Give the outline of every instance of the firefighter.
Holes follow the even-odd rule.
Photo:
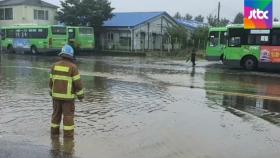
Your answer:
[[[51,90],[50,94],[51,94],[53,101],[53,111],[51,123],[51,132],[52,136],[59,135],[60,124],[63,114],[63,124],[64,138],[74,138],[74,115],[75,107],[74,103],[76,96],[81,102],[84,97],[84,93],[80,76],[77,67],[74,63],[74,50],[70,45],[66,44],[62,49],[61,53],[58,54],[62,58],[52,66],[50,76],[49,86]]]

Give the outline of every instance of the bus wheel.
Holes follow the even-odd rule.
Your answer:
[[[31,52],[33,55],[38,54],[38,50],[37,50],[36,46],[31,46]]]
[[[7,48],[7,53],[12,54],[16,53],[15,52],[15,51],[12,45],[9,45]]]
[[[247,57],[243,60],[243,64],[242,62],[244,69],[245,67],[245,69],[250,71],[251,70],[255,70],[257,67],[257,60],[253,57]]]

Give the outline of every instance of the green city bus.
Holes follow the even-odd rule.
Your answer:
[[[95,42],[94,31],[92,27],[79,27],[69,26],[67,27],[68,33],[68,40],[73,43],[70,45],[73,45],[75,49],[79,51],[92,50],[95,48]]]
[[[224,50],[224,64],[236,67],[242,67],[247,70],[253,70],[259,68],[280,68],[280,23],[274,23],[273,28],[265,30],[252,30],[244,29],[244,25],[239,24],[233,25],[228,26],[227,37],[228,41],[228,45]]]
[[[14,53],[16,49],[20,49],[22,51],[29,51],[34,54],[60,50],[67,42],[67,31],[65,26],[47,25],[15,25],[13,26],[6,26],[2,27],[2,33],[4,36],[2,40],[2,45],[3,49],[7,51],[9,53]]]
[[[223,50],[226,45],[227,40],[226,37],[227,28],[225,27],[212,27],[214,28],[210,28],[209,31],[208,42],[206,50],[207,60],[212,61],[218,61],[223,59]]]

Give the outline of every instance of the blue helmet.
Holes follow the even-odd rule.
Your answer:
[[[61,53],[59,53],[59,56],[67,57],[73,59],[74,57],[74,51],[72,47],[70,45],[66,44],[67,45],[64,45],[61,51]]]

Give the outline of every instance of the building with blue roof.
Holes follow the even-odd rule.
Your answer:
[[[209,27],[209,25],[205,23],[200,22],[193,20],[176,19],[175,19],[177,23],[184,27],[188,30],[193,31],[199,28],[204,27]]]
[[[114,13],[112,18],[104,22],[103,26],[103,30],[100,36],[100,43],[103,50],[120,51],[125,51],[134,52],[156,50],[168,49],[169,45],[168,41],[165,37],[167,33],[167,28],[170,27],[178,26],[177,22],[166,12],[127,12],[125,13]]]

